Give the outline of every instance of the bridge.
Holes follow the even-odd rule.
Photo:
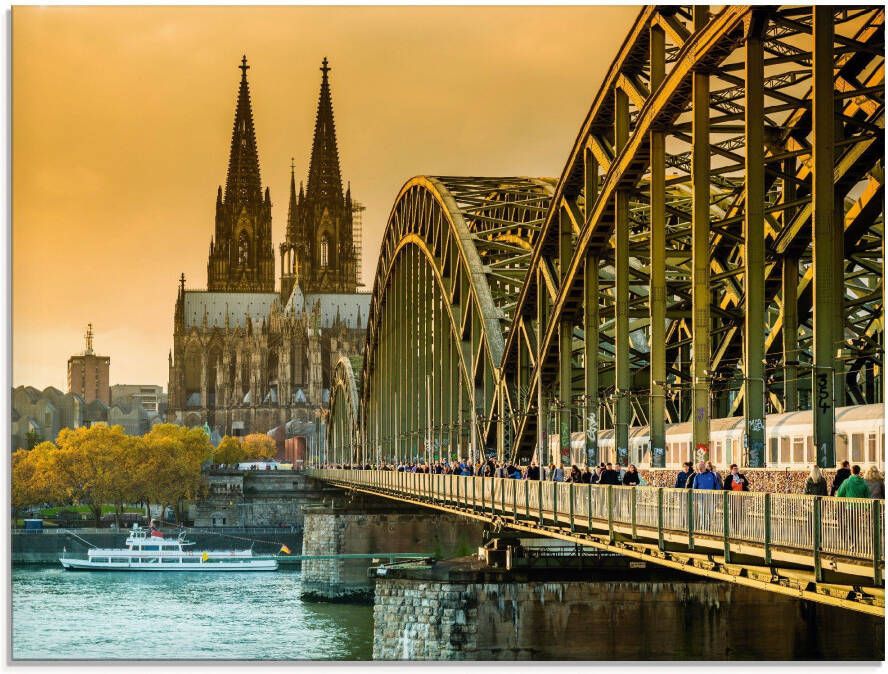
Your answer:
[[[363,362],[342,359],[336,364],[326,454],[312,456],[311,464],[376,465],[460,457],[595,465],[605,459],[661,471],[687,460],[716,459],[754,470],[820,467],[831,471],[844,457],[860,463],[869,437],[879,464],[885,415],[857,440],[837,430],[837,408],[882,404],[884,360],[884,8],[876,7],[727,6],[714,13],[703,5],[642,8],[596,93],[559,178],[415,176],[397,194],[384,235],[375,279]],[[335,484],[612,549],[696,573],[884,615],[881,503],[771,494],[706,494],[658,489],[628,490],[366,471],[316,474]],[[810,438],[788,439],[769,418],[802,410],[809,414]],[[713,442],[714,422],[735,417],[742,421],[732,449]],[[689,428],[687,442],[668,438],[683,423]]]

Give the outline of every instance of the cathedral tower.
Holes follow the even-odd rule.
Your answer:
[[[220,185],[217,194],[214,238],[210,242],[207,285],[209,291],[233,292],[274,292],[274,257],[271,236],[271,205],[269,189],[262,190],[258,153],[247,76],[248,67],[245,55],[239,67],[242,71],[232,135],[229,163],[224,195]]]
[[[290,202],[286,239],[281,246],[282,278],[282,294],[287,297],[298,277],[301,288],[307,293],[355,293],[358,285],[356,255],[353,232],[353,205],[349,189],[343,194],[330,86],[328,61],[324,57],[321,68],[322,77],[310,163],[307,190],[303,191],[301,183],[297,196],[294,174],[291,169]]]

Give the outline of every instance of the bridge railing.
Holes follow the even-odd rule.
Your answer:
[[[317,478],[376,489],[481,513],[528,520],[553,526],[577,526],[610,530],[619,529],[634,536],[687,539],[690,549],[696,542],[720,542],[730,554],[730,543],[747,543],[761,546],[768,561],[772,549],[813,554],[816,568],[821,553],[845,559],[870,563],[879,585],[884,558],[883,526],[885,501],[801,495],[643,487],[610,486],[386,471],[321,469],[312,471]]]

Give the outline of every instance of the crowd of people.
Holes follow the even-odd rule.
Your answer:
[[[573,465],[568,468],[555,464],[539,465],[535,460],[524,466],[491,458],[486,461],[454,460],[400,462],[396,464],[383,463],[378,465],[328,465],[327,468],[370,469],[412,473],[491,477],[524,480],[537,480],[572,483],[627,486],[644,486],[648,484],[633,463],[625,467],[605,461],[594,467]],[[813,467],[804,487],[804,494],[884,499],[884,477],[876,466],[871,466],[862,477],[861,468],[844,460],[828,491],[826,479],[817,467]],[[673,487],[706,490],[750,491],[750,482],[736,464],[731,464],[727,473],[723,476],[710,461],[700,461],[696,465],[688,460],[676,477]]]

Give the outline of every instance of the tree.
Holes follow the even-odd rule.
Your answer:
[[[247,460],[265,460],[273,458],[277,454],[277,449],[275,441],[267,435],[259,433],[254,433],[246,436],[243,441],[243,446]]]
[[[182,499],[193,498],[198,494],[201,483],[201,465],[213,456],[213,447],[207,435],[199,428],[187,428],[171,424],[159,424],[143,437],[143,462],[139,481],[144,491],[146,500],[161,504],[163,513],[167,505],[176,505],[178,512]]]
[[[246,453],[244,448],[240,441],[236,438],[225,435],[214,453],[214,462],[218,464],[224,464],[229,465],[238,463],[246,457]]]
[[[102,506],[107,503],[121,503],[131,492],[127,467],[130,462],[126,457],[133,444],[132,438],[126,436],[121,426],[96,425],[89,428],[62,429],[57,439],[57,449],[52,454],[51,467],[63,493],[70,499],[88,505],[97,523],[101,517]]]
[[[12,453],[12,484],[11,497],[13,507],[17,509],[27,505],[45,502],[55,502],[58,498],[57,484],[52,482],[51,453],[57,449],[51,442],[42,442],[30,450],[20,449]]]

